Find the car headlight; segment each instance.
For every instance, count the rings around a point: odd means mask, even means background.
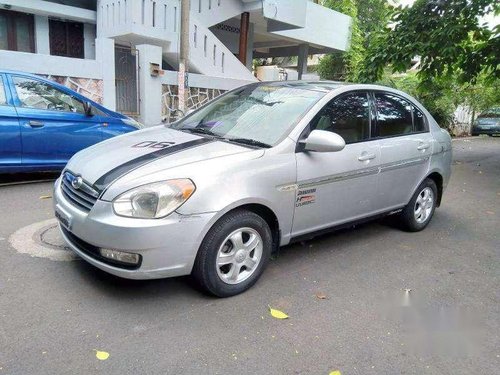
[[[116,215],[136,218],[153,219],[162,218],[170,214],[184,203],[194,192],[196,188],[193,182],[189,179],[175,179],[171,180],[163,181],[140,186],[130,190],[118,196],[113,202],[113,208]]]
[[[127,125],[132,126],[138,129],[140,129],[144,128],[144,125],[137,121],[132,118],[128,117],[126,118],[122,118],[122,122]]]

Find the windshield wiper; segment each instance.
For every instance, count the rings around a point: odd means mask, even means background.
[[[222,138],[221,136],[205,128],[200,128],[197,127],[193,128],[188,128],[180,129],[178,130],[185,131],[191,133],[207,135],[217,138]]]
[[[253,146],[264,148],[271,148],[272,146],[266,143],[261,142],[253,139],[241,138],[224,138],[227,140],[232,142],[244,144],[248,145]]]

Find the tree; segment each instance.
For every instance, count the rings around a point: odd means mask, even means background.
[[[352,17],[350,45],[349,49],[345,52],[337,52],[331,53],[323,57],[320,62],[318,68],[318,72],[323,79],[344,80],[348,80],[352,82],[357,82],[359,73],[366,55],[366,49],[369,44],[369,38],[371,34],[381,31],[387,23],[389,17],[387,0],[322,0],[321,5],[337,11]]]
[[[424,85],[436,78],[447,77],[455,77],[462,83],[468,82],[474,83],[478,76],[485,72],[491,79],[500,79],[500,37],[500,26],[491,31],[486,24],[480,24],[480,18],[493,12],[500,13],[500,2],[493,0],[417,0],[412,7],[397,7],[392,17],[393,28],[387,28],[373,37],[367,52],[367,58],[359,76],[361,81],[374,82],[381,78],[385,67],[389,64],[394,72],[403,72],[410,68],[412,60],[417,56],[421,58],[419,76]]]

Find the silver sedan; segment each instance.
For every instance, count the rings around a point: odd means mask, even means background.
[[[156,126],[111,139],[81,151],[72,158],[55,184],[54,207],[64,239],[78,255],[98,268],[117,276],[134,279],[161,278],[191,274],[204,290],[221,297],[231,296],[247,290],[258,280],[271,256],[280,246],[329,230],[384,215],[397,215],[401,227],[409,231],[419,231],[427,226],[440,202],[450,176],[451,156],[451,139],[447,132],[441,129],[426,109],[412,97],[393,89],[371,85],[341,85],[329,82],[286,82],[256,83],[230,91],[173,124]]]

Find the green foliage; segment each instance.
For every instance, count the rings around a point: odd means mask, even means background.
[[[366,49],[369,45],[370,41],[370,36],[381,31],[387,23],[389,16],[389,8],[387,0],[324,0],[320,2],[324,6],[352,17],[350,47],[345,53],[339,52],[329,54],[322,58],[318,67],[318,73],[322,79],[341,80],[347,80],[353,82],[359,82],[359,73],[364,65],[364,61],[366,57]]]
[[[412,60],[418,55],[421,60],[419,76],[423,84],[436,78],[453,77],[462,83],[473,82],[485,71],[491,79],[500,78],[500,46],[499,27],[492,31],[486,25],[479,25],[479,19],[487,14],[500,12],[500,2],[489,0],[417,0],[412,7],[397,7],[392,16],[393,29],[387,28],[373,36],[367,52],[368,57],[359,76],[361,81],[371,82],[376,81],[382,76],[384,67],[390,64],[394,72],[404,72],[410,67]]]

